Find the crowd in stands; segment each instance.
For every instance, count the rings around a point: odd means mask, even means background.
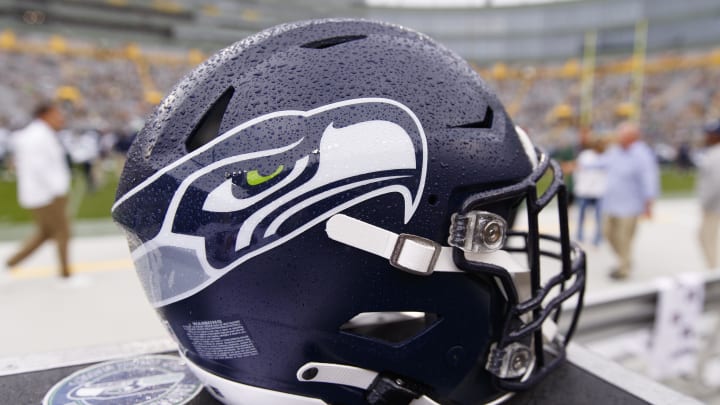
[[[3,73],[0,83],[0,102],[4,106],[0,115],[0,120],[16,128],[25,124],[30,119],[30,113],[38,102],[59,97],[70,103],[73,110],[71,125],[77,127],[106,127],[120,129],[135,117],[143,117],[148,110],[143,101],[143,90],[134,67],[130,61],[118,59],[99,60],[85,57],[74,57],[52,54],[33,54],[0,52],[0,63]],[[58,90],[65,87],[74,89],[78,94],[59,94]]]
[[[594,78],[592,98],[592,124],[590,129],[600,133],[609,131],[619,122],[631,116],[635,112],[627,110],[639,109],[640,122],[651,144],[668,145],[676,149],[685,144],[698,145],[702,139],[702,125],[720,116],[720,50],[700,50],[682,54],[672,53],[672,62],[666,62],[668,54],[649,55],[647,63],[655,68],[644,76],[644,83],[640,108],[630,104],[634,79],[632,70],[602,72],[602,65],[598,65],[599,72]],[[485,71],[485,79],[496,89],[517,124],[526,128],[541,143],[550,148],[563,147],[565,139],[554,137],[553,132],[559,118],[565,118],[574,122],[576,128],[579,122],[582,87],[579,74],[572,77],[564,77],[558,74],[542,76],[543,68],[521,70],[518,66],[519,76],[497,78],[490,70]],[[698,56],[707,55],[705,63],[683,64],[683,60],[698,60]],[[567,106],[567,111],[562,110],[563,117],[558,117],[558,106]],[[611,59],[606,64],[619,63]],[[562,64],[556,64],[557,71]]]
[[[140,78],[137,66],[129,59],[114,57],[98,57],[94,55],[78,55],[44,52],[0,51],[0,67],[4,73],[0,76],[0,101],[3,107],[0,111],[0,170],[7,158],[10,132],[25,126],[31,119],[32,112],[39,103],[49,100],[59,101],[66,111],[68,128],[61,133],[61,138],[71,160],[83,169],[87,177],[90,188],[94,186],[91,175],[91,168],[98,159],[126,152],[128,140],[142,127],[143,119],[154,107],[145,100],[146,91]],[[167,80],[175,80],[191,67],[187,65],[182,72],[172,69],[166,69],[172,77]],[[171,84],[164,81],[158,81],[169,88]]]
[[[160,63],[140,58],[143,65],[138,65],[138,58],[104,57],[68,53],[34,52],[0,49],[0,67],[3,73],[0,79],[0,131],[17,129],[29,121],[29,113],[40,100],[60,98],[72,109],[68,123],[71,131],[81,133],[92,131],[117,139],[129,136],[141,127],[143,119],[152,109],[147,87],[149,81],[158,96],[167,93],[177,81],[194,66],[189,59],[178,58],[182,63]],[[699,54],[716,55],[709,63],[675,67],[649,73],[645,76],[641,108],[641,123],[651,143],[669,145],[673,148],[696,143],[702,136],[700,129],[705,122],[720,116],[720,64],[717,51],[704,49],[686,55],[689,59]],[[546,74],[548,66],[516,67],[519,75],[493,75],[491,70],[479,69],[484,77],[497,92],[517,124],[523,126],[538,142],[549,148],[563,147],[576,136],[567,131],[558,131],[555,127],[559,113],[577,126],[582,88],[579,71],[571,75]],[[623,106],[627,107],[633,82],[632,71],[603,71],[603,66],[598,64],[598,73],[594,78],[592,105],[592,129],[596,131],[613,128],[621,118]],[[668,57],[662,54],[648,56],[648,63]],[[562,67],[562,61],[549,67]]]

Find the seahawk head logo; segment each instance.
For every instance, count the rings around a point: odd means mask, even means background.
[[[265,115],[236,126],[157,172],[119,198],[113,208],[113,216],[136,240],[132,255],[145,290],[154,305],[162,306],[194,294],[250,258],[277,248],[333,215],[357,204],[381,195],[395,193],[403,197],[402,218],[407,224],[419,205],[427,171],[427,142],[420,122],[411,110],[399,102],[387,99],[355,99],[327,105],[308,111],[281,111]],[[160,199],[165,213],[161,221],[153,226],[151,217]]]

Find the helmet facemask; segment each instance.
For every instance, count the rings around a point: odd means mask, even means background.
[[[503,389],[513,391],[528,389],[561,363],[565,356],[565,348],[576,327],[583,301],[585,281],[585,255],[578,245],[571,242],[569,238],[567,207],[567,193],[559,165],[538,149],[539,162],[532,174],[523,181],[511,186],[471,196],[466,199],[458,215],[481,212],[482,207],[506,200],[514,201],[519,198],[524,201],[528,227],[526,231],[508,230],[504,250],[513,254],[518,259],[526,262],[528,272],[510,273],[504,269],[496,269],[478,260],[478,255],[466,248],[456,248],[453,257],[458,267],[466,271],[492,273],[511,306],[501,334],[489,353],[487,367],[495,377],[496,384]],[[557,205],[559,236],[554,236],[540,233],[539,214],[554,201]],[[570,299],[577,299],[564,333],[559,333],[557,325],[559,321],[563,304]],[[558,274],[543,278],[540,268],[557,267],[561,268]]]

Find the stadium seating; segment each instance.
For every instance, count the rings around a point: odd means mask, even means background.
[[[78,128],[92,128],[125,131],[128,124],[145,116],[182,76],[205,58],[205,54],[195,49],[148,48],[134,44],[111,48],[86,43],[70,42],[58,36],[23,38],[8,31],[0,34],[0,68],[4,72],[0,85],[0,125],[13,128],[23,125],[28,119],[33,106],[41,99],[56,98],[73,107],[71,126]],[[591,127],[597,130],[608,129],[629,115],[639,115],[653,142],[674,145],[700,139],[699,129],[705,121],[720,116],[720,93],[716,86],[720,81],[720,50],[706,49],[683,53],[671,52],[651,54],[647,59],[641,105],[632,105],[633,67],[628,55],[599,59],[595,71],[592,102]],[[578,126],[580,112],[582,66],[579,60],[537,64],[499,64],[477,68],[488,82],[496,89],[518,125],[523,126],[542,143],[554,148],[551,132],[560,119]]]

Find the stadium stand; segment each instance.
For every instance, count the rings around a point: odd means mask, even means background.
[[[163,49],[143,49],[132,43],[115,48],[100,47],[88,42],[70,42],[57,35],[45,38],[18,38],[9,30],[0,35],[0,66],[5,72],[0,83],[0,100],[4,107],[0,116],[13,127],[20,126],[29,119],[29,112],[39,100],[56,99],[68,103],[74,110],[72,126],[77,127],[87,127],[120,129],[134,118],[143,118],[182,75],[206,56],[199,51],[194,49],[187,52],[170,51]]]
[[[720,49],[683,52],[670,51],[654,54],[648,58],[646,66],[646,77],[641,105],[643,125],[650,135],[653,142],[677,145],[683,142],[701,141],[701,124],[720,115],[720,89],[716,86],[720,81]],[[580,101],[580,71],[568,76],[568,63],[537,65],[532,68],[500,64],[480,70],[482,74],[499,92],[513,114],[517,123],[529,128],[542,139],[550,130],[560,111],[566,110],[561,114],[577,123]],[[619,121],[633,114],[635,107],[628,102],[632,85],[632,68],[629,58],[608,58],[597,66],[593,91],[592,127],[600,131],[612,128]],[[550,139],[543,139],[544,143],[551,143]]]
[[[675,145],[696,139],[702,122],[720,115],[720,96],[715,89],[720,75],[720,50],[716,50],[720,4],[713,0],[678,2],[671,0],[581,0],[552,4],[506,7],[411,9],[372,7],[359,0],[324,1],[310,0],[199,1],[185,0],[0,0],[0,20],[7,29],[0,33],[0,67],[5,72],[0,79],[0,121],[13,128],[23,124],[37,99],[57,97],[77,109],[72,125],[78,128],[106,128],[120,131],[145,116],[182,75],[214,51],[263,28],[286,21],[335,16],[365,17],[395,22],[423,30],[471,60],[500,95],[516,121],[547,146],[554,147],[553,131],[559,120],[577,126],[581,120],[583,91],[583,39],[588,32],[596,32],[598,58],[594,71],[590,128],[602,131],[624,117],[640,115],[654,142]],[[642,70],[646,75],[640,101],[632,99],[636,71],[632,55],[637,21],[646,21],[648,58]],[[594,18],[602,11],[603,19]]]
[[[131,43],[112,48],[100,47],[89,42],[70,41],[56,35],[47,37],[18,37],[9,30],[0,35],[0,67],[5,72],[0,83],[0,120],[15,128],[26,122],[33,105],[42,99],[55,98],[68,102],[75,110],[73,125],[78,128],[107,128],[120,131],[129,123],[145,116],[182,76],[206,56],[198,49],[180,50],[152,46],[144,47]],[[720,80],[720,48],[683,52],[666,52],[650,55],[644,68],[647,73],[641,107],[644,125],[652,136],[651,141],[673,145],[695,140],[700,136],[698,129],[704,122],[720,114],[720,93],[716,85]],[[556,121],[562,119],[577,122],[581,95],[581,72],[576,59],[563,62],[527,65],[499,63],[479,70],[485,79],[497,90],[518,124],[527,128],[549,147],[557,146],[549,136]],[[592,126],[596,129],[610,128],[619,120],[633,113],[633,106],[628,104],[632,79],[632,64],[628,56],[603,59],[596,67],[593,98]]]

